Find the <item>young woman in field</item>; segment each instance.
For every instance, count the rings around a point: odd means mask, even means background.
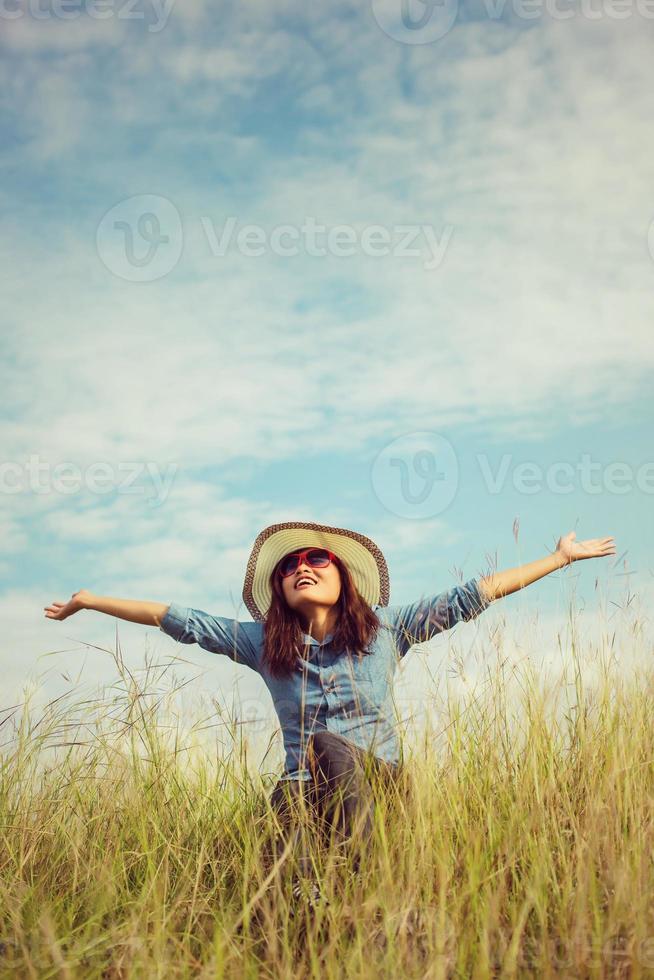
[[[573,561],[616,554],[613,537],[576,542],[574,531],[559,539],[554,553],[530,563],[477,578],[409,604],[389,606],[389,579],[385,558],[372,540],[354,531],[305,522],[290,522],[266,527],[256,538],[247,566],[243,598],[255,622],[238,621],[180,605],[101,597],[81,589],[66,603],[55,602],[44,610],[47,618],[62,620],[81,609],[90,609],[133,622],[156,626],[181,643],[195,643],[212,653],[223,654],[259,673],[270,691],[283,734],[286,765],[269,799],[282,827],[275,844],[290,844],[297,863],[293,896],[304,895],[312,905],[320,898],[318,883],[312,872],[311,844],[299,815],[303,812],[318,816],[332,846],[367,840],[372,832],[376,779],[393,781],[402,769],[398,736],[392,721],[391,687],[394,669],[411,647],[478,615],[494,600],[512,593]],[[354,853],[354,868],[358,866],[359,854]]]

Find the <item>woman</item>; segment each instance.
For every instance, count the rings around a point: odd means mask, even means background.
[[[525,565],[480,577],[409,604],[388,606],[389,582],[386,560],[374,542],[358,532],[313,523],[292,522],[267,526],[256,538],[247,567],[242,597],[255,622],[233,620],[185,606],[96,596],[81,589],[66,604],[55,602],[44,610],[48,618],[62,620],[81,609],[91,609],[134,622],[157,626],[181,643],[192,643],[246,665],[260,674],[269,689],[282,730],[286,765],[269,799],[283,830],[274,845],[285,843],[297,861],[293,890],[295,898],[303,894],[313,906],[320,897],[318,883],[313,874],[311,847],[301,813],[319,815],[335,846],[367,841],[372,830],[376,779],[394,779],[401,770],[400,745],[392,719],[391,688],[394,669],[412,646],[479,614],[494,600],[511,593],[576,560],[616,554],[613,537],[576,542],[574,531],[559,539],[554,553]],[[361,855],[354,853],[355,868]]]

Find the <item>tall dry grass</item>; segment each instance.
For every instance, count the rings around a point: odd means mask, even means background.
[[[654,676],[647,668],[624,675],[614,651],[586,690],[578,650],[572,645],[569,674],[557,689],[544,689],[532,669],[488,669],[483,679],[484,695],[451,700],[446,725],[427,732],[407,764],[396,792],[378,787],[375,835],[358,878],[315,842],[315,858],[330,905],[311,918],[290,914],[288,859],[267,876],[262,854],[276,826],[266,801],[273,783],[250,772],[237,751],[213,769],[199,754],[192,761],[178,735],[163,726],[150,671],[139,683],[118,654],[116,662],[125,682],[124,695],[77,703],[67,696],[53,702],[34,719],[27,703],[0,716],[3,745],[0,786],[0,975],[10,977],[380,977],[645,977],[654,975]]]

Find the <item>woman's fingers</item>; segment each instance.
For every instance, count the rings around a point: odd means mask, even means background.
[[[578,558],[604,557],[616,554],[615,540],[612,536],[603,538],[589,539],[579,542],[575,542],[576,547],[579,549]]]
[[[53,602],[50,606],[44,607],[45,613],[47,618],[52,618],[54,619],[59,618],[61,612],[67,604],[59,602]]]
[[[46,612],[46,617],[52,619],[63,620],[74,614],[82,608],[82,602],[75,597],[85,590],[79,590],[65,603],[55,601],[49,606],[44,608]]]
[[[612,555],[616,554],[616,547],[613,545],[604,543],[599,545],[595,550],[601,555],[604,556]]]
[[[587,546],[599,549],[615,549],[615,540],[612,536],[607,538],[599,538],[590,540],[584,543]]]
[[[67,618],[68,613],[65,613],[63,609],[58,609],[52,613],[49,617],[53,619],[59,620]]]

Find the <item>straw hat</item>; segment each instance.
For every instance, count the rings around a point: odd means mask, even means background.
[[[376,605],[387,606],[389,599],[389,578],[387,565],[382,553],[370,538],[351,530],[304,522],[288,522],[269,526],[259,533],[255,541],[247,566],[243,592],[244,601],[253,618],[257,621],[264,621],[271,602],[272,592],[269,582],[272,571],[280,559],[290,552],[306,547],[327,548],[346,563],[358,591],[362,597],[370,606]]]

